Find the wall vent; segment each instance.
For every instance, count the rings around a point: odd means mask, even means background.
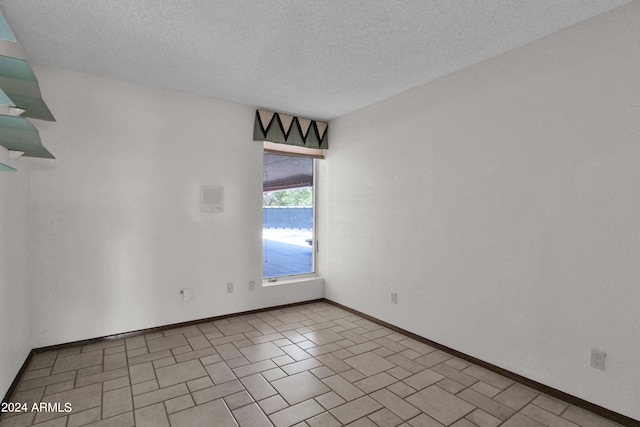
[[[200,203],[200,209],[201,213],[219,213],[224,212],[224,187],[218,186],[201,186]]]

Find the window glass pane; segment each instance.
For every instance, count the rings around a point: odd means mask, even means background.
[[[264,152],[263,193],[263,278],[270,278],[313,273],[313,203],[314,199],[313,182],[313,159],[305,157],[283,155]]]

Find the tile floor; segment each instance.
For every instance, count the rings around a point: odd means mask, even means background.
[[[12,402],[41,402],[71,404],[71,412],[33,412],[3,415],[0,426],[114,426],[118,427],[277,426],[380,426],[427,427],[446,426],[465,427],[524,426],[577,427],[612,426],[616,424],[385,328],[324,302],[241,316],[124,339],[98,343],[39,354],[33,358],[13,397]]]

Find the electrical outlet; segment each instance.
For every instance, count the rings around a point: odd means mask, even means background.
[[[593,349],[591,349],[591,353],[590,366],[596,369],[603,370],[604,372],[605,368],[605,359],[606,355],[604,352]]]
[[[233,293],[234,291],[234,286],[233,282],[228,282],[226,286],[227,286],[227,293]]]
[[[396,292],[392,292],[391,295],[391,303],[393,304],[397,304],[398,300],[398,296]]]
[[[248,286],[249,291],[254,291],[255,289],[255,281],[251,280],[253,281],[249,281]]]

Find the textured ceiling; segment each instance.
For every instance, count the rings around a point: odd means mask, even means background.
[[[0,5],[9,23],[32,63],[82,72],[225,100],[323,120],[337,117],[522,45],[629,2],[625,0],[262,0],[0,0]]]

